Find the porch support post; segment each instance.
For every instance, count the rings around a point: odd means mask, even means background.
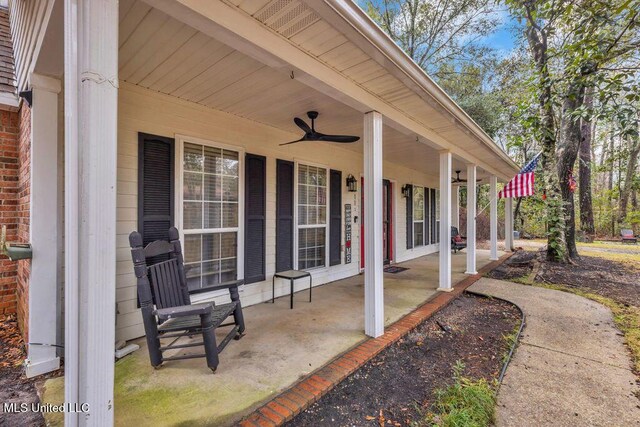
[[[513,236],[513,198],[505,198],[505,249],[508,251],[514,251]]]
[[[58,95],[61,90],[61,82],[56,79],[32,73],[30,80],[32,89],[30,174],[31,182],[30,205],[30,240],[33,252],[29,282],[29,307],[28,322],[29,340],[26,367],[26,377],[32,377],[56,370],[60,365],[55,348],[57,333],[58,321],[57,317],[58,287],[58,175]]]
[[[65,400],[69,403],[88,403],[88,413],[65,413],[65,426],[102,425],[113,425],[114,419],[113,389],[114,385],[115,293],[116,178],[118,70],[118,0],[65,0],[65,278]]]
[[[489,193],[490,201],[490,260],[498,260],[497,247],[497,237],[498,215],[498,211],[497,206],[498,202],[497,197],[497,177],[494,175],[490,175],[490,189]]]
[[[476,218],[477,196],[476,173],[476,165],[469,163],[467,166],[467,246],[467,261],[466,274],[477,274],[476,267]]]
[[[452,154],[448,151],[442,151],[439,155],[440,181],[440,197],[439,201],[440,219],[439,235],[440,233],[439,254],[439,285],[438,290],[448,292],[453,290],[451,283],[451,212],[452,186],[451,180],[452,168]]]
[[[459,229],[460,225],[460,186],[457,185],[452,188],[453,193],[452,212],[451,216],[452,220],[452,226]]]
[[[382,115],[378,112],[372,111],[365,114],[364,119],[364,192],[365,266],[364,278],[365,296],[365,334],[376,338],[384,333],[383,271],[382,202],[383,165],[382,138]]]

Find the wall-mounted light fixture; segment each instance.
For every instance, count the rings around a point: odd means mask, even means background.
[[[357,181],[355,177],[353,175],[349,174],[346,179],[346,184],[349,192],[357,192]]]
[[[408,198],[410,196],[411,186],[412,188],[411,184],[405,184],[401,189],[402,194],[404,198]]]

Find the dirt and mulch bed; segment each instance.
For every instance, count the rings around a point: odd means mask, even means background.
[[[495,279],[504,280],[510,280],[517,279],[528,276],[532,271],[534,267],[534,263],[537,258],[537,252],[523,251],[517,251],[503,263],[489,272],[488,276]]]
[[[488,277],[504,280],[522,279],[531,274],[535,268],[535,276],[531,278],[534,282],[561,285],[612,299],[620,303],[640,307],[640,270],[624,263],[593,256],[584,256],[568,264],[546,262],[544,249],[534,252],[518,251],[503,264],[489,273]]]
[[[640,307],[640,271],[623,263],[596,257],[584,256],[570,264],[545,263],[537,275],[536,280],[578,288],[584,291],[607,297],[624,304]]]
[[[454,368],[458,362],[463,362],[462,376],[472,379],[485,379],[492,384],[498,377],[503,365],[503,358],[510,346],[508,338],[520,324],[520,313],[517,308],[506,302],[464,294],[419,326],[397,343],[382,352],[287,424],[287,426],[336,426],[383,425],[387,426],[426,425],[438,390],[442,390],[453,383]]]
[[[22,364],[25,358],[24,347],[15,316],[0,317],[0,404],[9,403],[28,404],[28,405],[39,403],[34,380],[25,378]],[[42,426],[46,424],[40,412],[2,413],[4,409],[0,408],[0,426],[14,427],[21,426]]]

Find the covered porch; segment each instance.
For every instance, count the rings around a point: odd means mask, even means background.
[[[156,414],[210,414],[217,398],[229,417],[264,399],[368,336],[379,337],[386,326],[439,291],[448,292],[464,273],[474,274],[482,263],[497,258],[497,206],[491,205],[492,250],[487,253],[475,249],[475,221],[468,221],[466,255],[451,254],[450,227],[456,221],[454,171],[469,182],[469,217],[475,217],[476,182],[490,183],[494,197],[498,180],[508,180],[517,169],[508,156],[353,3],[329,0],[318,2],[272,0],[216,2],[181,0],[104,0],[99,7],[68,1],[54,1],[42,49],[29,83],[33,90],[33,165],[56,149],[64,160],[49,168],[34,167],[33,192],[56,196],[61,208],[53,217],[44,200],[33,198],[33,226],[57,222],[60,233],[42,244],[33,233],[34,255],[30,296],[34,314],[58,316],[58,323],[33,320],[32,331],[39,342],[56,342],[56,334],[65,335],[66,402],[90,402],[92,420],[108,424],[113,420],[114,342],[135,340],[144,335],[128,239],[129,233],[155,223],[154,233],[174,225],[181,231],[188,262],[204,273],[191,276],[198,291],[191,300],[223,302],[225,297],[206,290],[205,267],[217,266],[207,273],[245,281],[240,297],[246,309],[247,337],[226,347],[218,374],[204,378],[201,360],[178,362],[156,372],[149,366],[145,347],[115,367],[115,416],[144,413],[151,404]],[[283,299],[269,306],[273,273],[291,269],[309,269],[318,288],[311,305],[306,304],[304,291],[292,312]],[[281,145],[302,136],[292,118],[319,111],[318,128],[325,133],[355,135],[361,139],[352,145],[315,142]],[[34,376],[58,368],[55,348],[30,348]],[[205,170],[207,152],[229,164],[224,174]],[[410,269],[398,274],[383,274],[384,264],[408,262]],[[214,176],[232,184],[206,193],[207,178]],[[145,142],[165,148],[162,162],[145,152]],[[226,234],[228,246],[205,247],[205,238]],[[64,276],[64,299],[50,283],[57,275]],[[364,183],[353,193],[344,185],[348,175]],[[203,220],[208,205],[226,209],[224,220],[219,212]],[[176,407],[175,397],[183,396],[198,407]],[[68,413],[69,426],[84,422],[78,414]],[[302,196],[306,186],[317,192],[318,198]],[[275,295],[287,294],[288,287],[280,281]],[[316,186],[300,181],[301,176],[317,178]],[[164,236],[148,232],[145,243]],[[189,155],[200,158],[200,166],[189,164]],[[260,189],[249,210],[247,199]],[[337,186],[327,183],[335,171]],[[161,197],[154,193],[162,177]],[[143,174],[155,167],[156,176]],[[314,240],[303,230],[314,230]],[[128,424],[141,420],[125,417]]]
[[[221,363],[216,374],[212,376],[200,358],[179,362],[168,362],[159,370],[154,370],[148,363],[144,339],[133,341],[141,346],[141,350],[115,364],[115,425],[231,425],[263,403],[294,384],[303,377],[315,371],[366,338],[363,332],[364,312],[352,308],[362,306],[364,297],[364,275],[358,275],[314,288],[312,304],[308,303],[308,290],[302,284],[294,297],[294,310],[289,309],[289,301],[287,296],[276,299],[275,305],[268,302],[246,308],[247,334],[243,339],[230,345],[221,356]],[[409,269],[398,273],[385,273],[385,326],[392,324],[437,294],[438,280],[438,254],[432,254],[398,264]],[[44,403],[62,403],[63,377],[46,381]],[[463,252],[452,256],[452,280],[455,284],[465,278],[466,261]],[[488,250],[478,250],[478,269],[489,263],[490,254]],[[62,421],[60,414],[48,414],[48,420],[55,424]],[[184,349],[183,354],[197,350]]]

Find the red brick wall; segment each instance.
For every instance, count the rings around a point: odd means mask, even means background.
[[[0,191],[0,212],[1,218],[0,225],[7,225],[7,241],[15,241],[17,237],[18,227],[17,199],[18,195],[19,176],[18,132],[19,114],[15,112],[0,110],[0,178],[1,182]],[[16,287],[17,283],[17,263],[10,261],[5,255],[0,255],[0,315],[15,313],[17,309]]]
[[[30,196],[30,176],[31,130],[31,113],[30,108],[23,102],[19,114],[18,145],[18,155],[19,163],[16,200],[17,230],[17,240],[21,242],[29,242],[30,238],[29,232]],[[25,342],[28,342],[28,289],[31,263],[30,260],[17,261],[17,303],[18,323],[22,331]]]

